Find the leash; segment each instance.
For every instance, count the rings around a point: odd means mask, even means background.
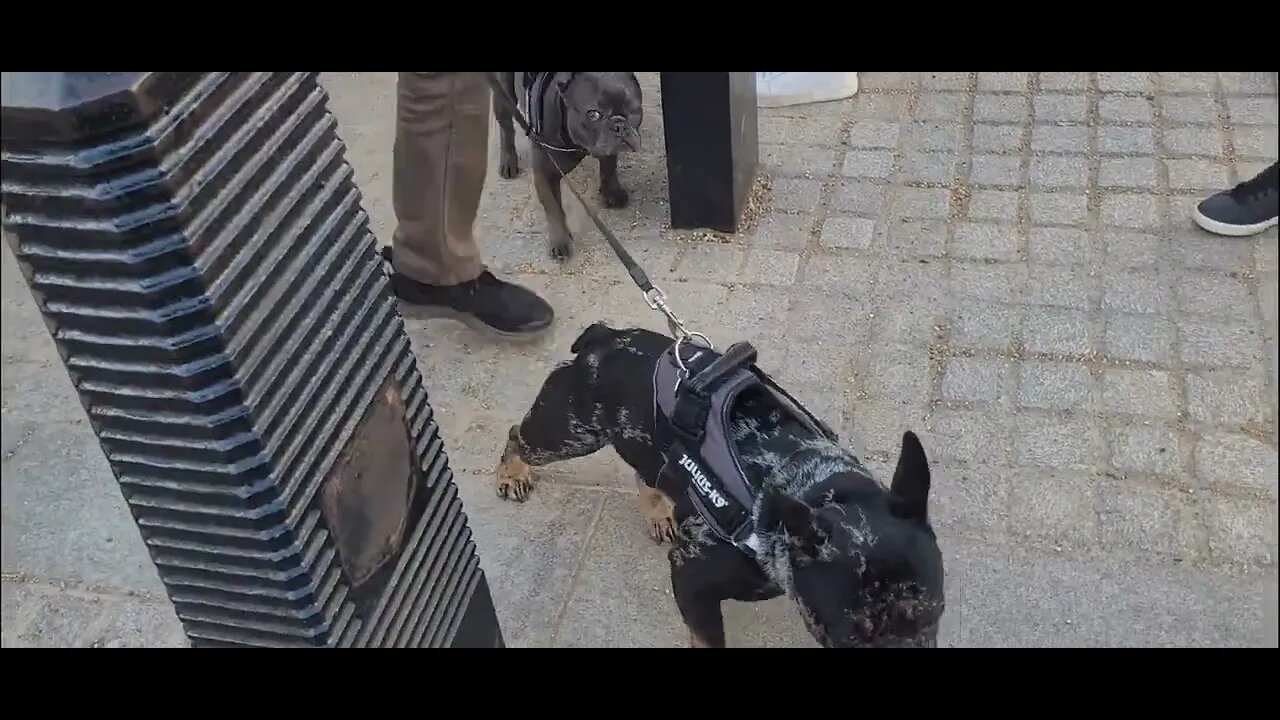
[[[675,356],[680,362],[679,345],[700,339],[709,348],[715,349],[712,343],[704,334],[688,330],[682,321],[667,304],[665,292],[653,284],[645,272],[579,192],[552,154],[547,153],[562,182],[582,206],[641,292],[647,305],[663,314],[672,333],[677,336],[677,350]],[[517,99],[507,93],[496,73],[485,73],[496,95],[506,106],[531,142],[547,147],[552,147],[536,138],[531,125],[519,108]]]

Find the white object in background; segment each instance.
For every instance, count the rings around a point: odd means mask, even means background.
[[[780,107],[845,99],[854,96],[858,90],[857,72],[756,72],[758,107]]]

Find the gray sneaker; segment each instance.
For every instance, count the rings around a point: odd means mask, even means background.
[[[1239,184],[1234,188],[1214,194],[1201,202],[1192,213],[1193,220],[1205,230],[1220,235],[1238,237],[1254,235],[1276,225],[1280,207],[1280,177],[1278,173],[1279,163],[1274,163],[1254,177]]]

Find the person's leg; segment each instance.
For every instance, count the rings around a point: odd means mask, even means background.
[[[483,73],[443,72],[405,72],[399,73],[393,182],[393,203],[397,224],[392,243],[393,285],[399,297],[437,315],[455,317],[476,328],[505,336],[525,336],[546,331],[554,318],[549,304],[527,289],[498,280],[483,265],[473,232],[487,172],[490,90]]]
[[[1277,224],[1277,218],[1280,211],[1280,163],[1274,163],[1254,177],[1240,183],[1234,188],[1216,193],[1199,203],[1192,213],[1193,220],[1203,229],[1220,235],[1241,237],[1259,233]]]

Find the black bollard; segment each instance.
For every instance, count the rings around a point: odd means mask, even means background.
[[[747,199],[756,177],[758,162],[758,135],[756,81],[754,72],[665,72],[660,75],[668,175],[671,227],[675,229],[709,229],[731,233],[738,231]]]
[[[3,73],[0,145],[5,223],[12,247],[192,646],[502,647],[502,635],[429,400],[384,270],[317,73]]]

